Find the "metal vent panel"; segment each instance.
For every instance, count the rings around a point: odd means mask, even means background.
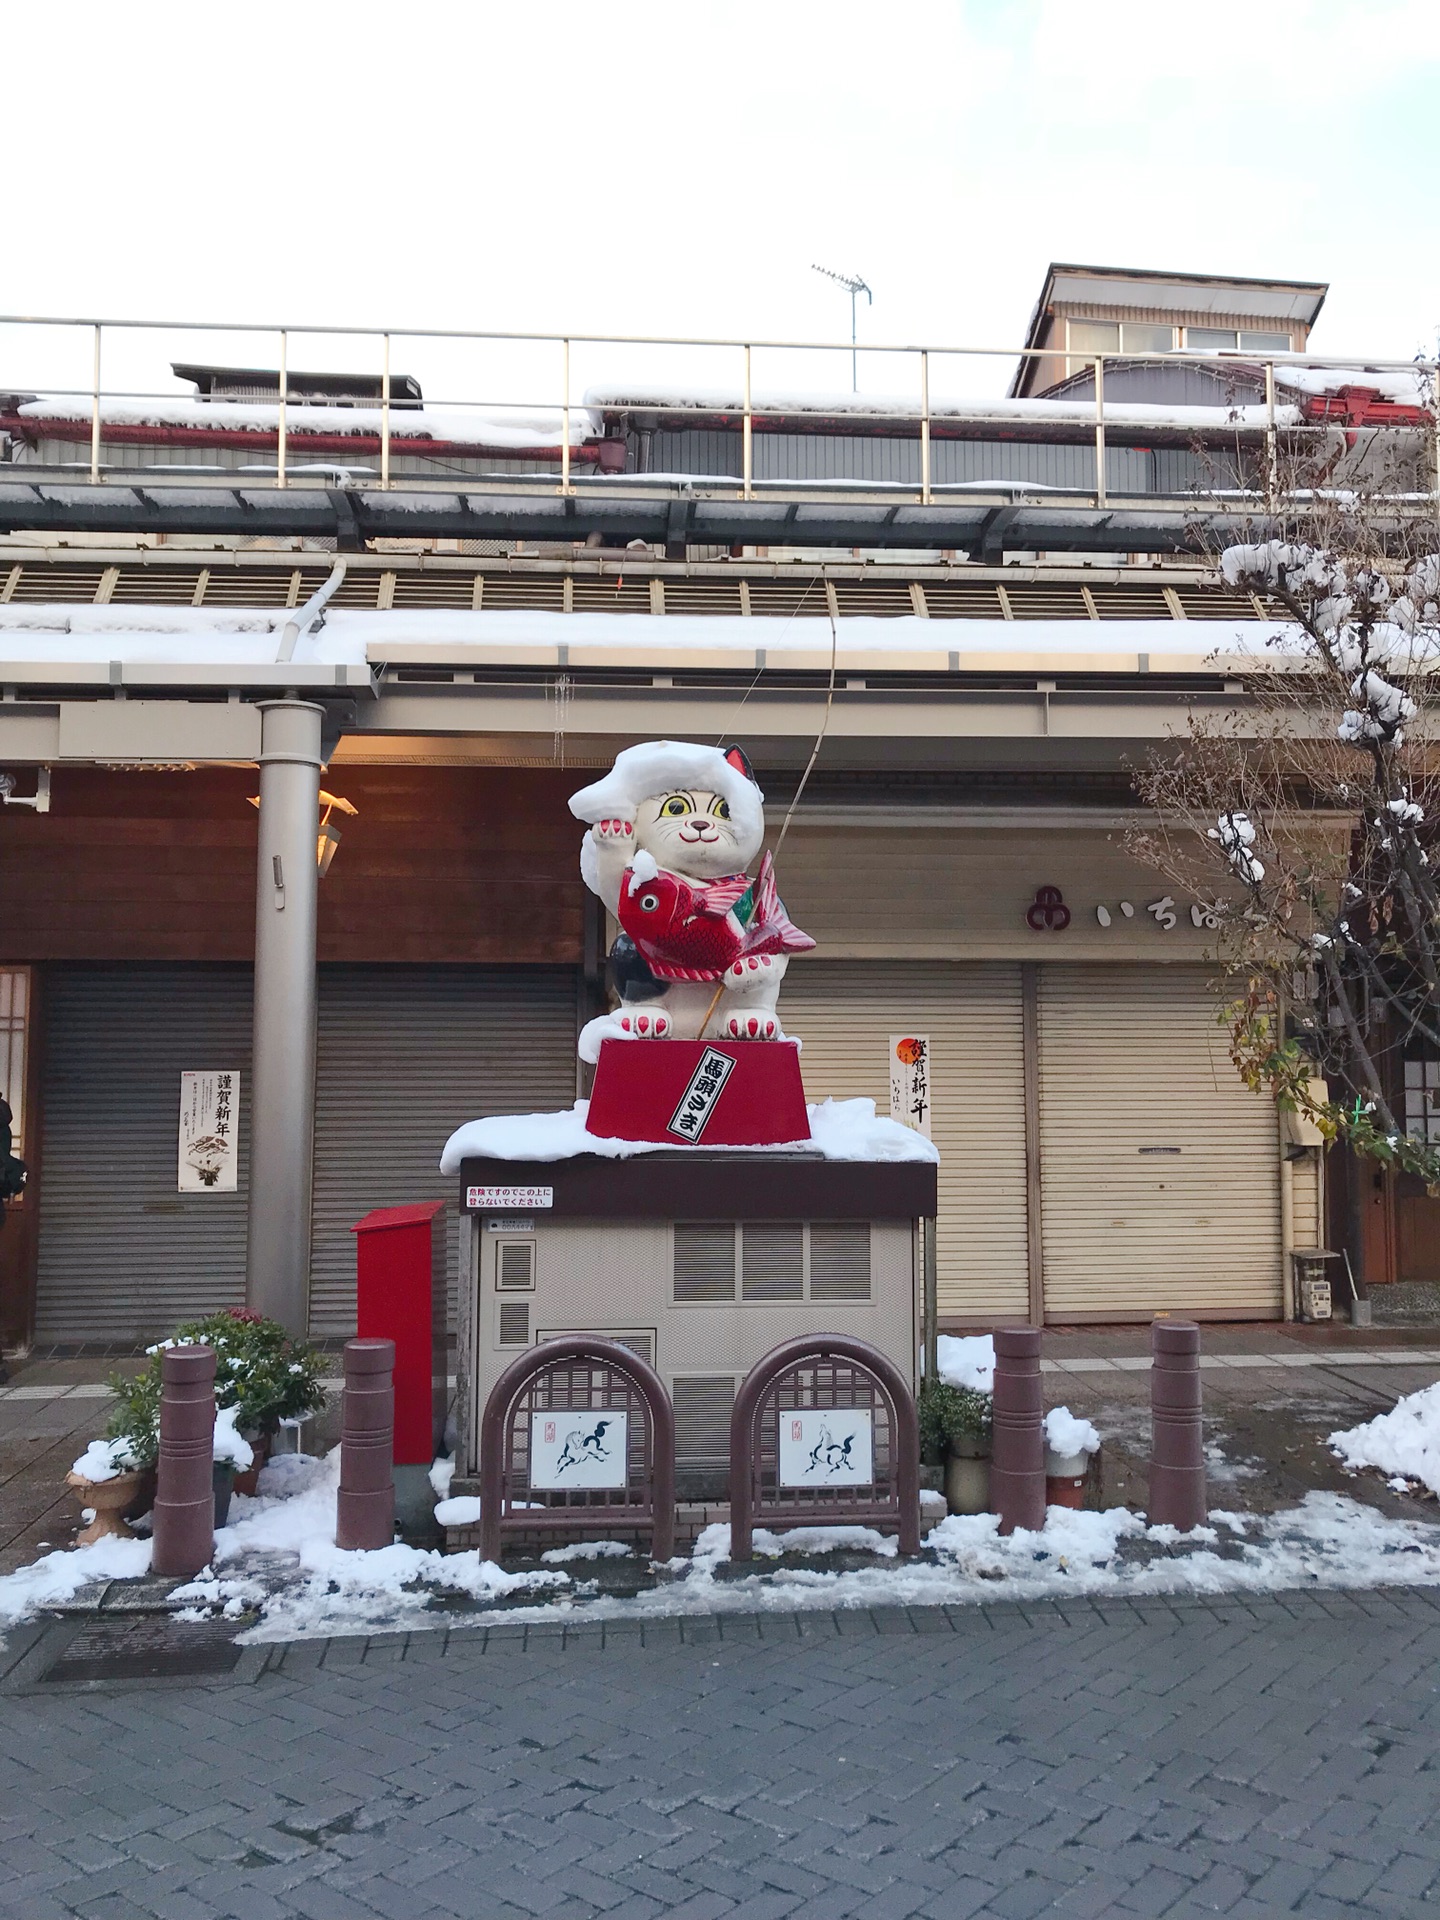
[[[529,1342],[530,1305],[528,1301],[504,1300],[499,1305],[499,1329],[498,1344],[502,1346],[526,1346]]]
[[[502,1291],[534,1290],[536,1245],[532,1242],[501,1242],[497,1249],[496,1287]]]
[[[676,1375],[670,1383],[675,1416],[677,1461],[688,1466],[728,1466],[730,1424],[737,1384],[735,1375],[718,1374],[714,1375]]]
[[[732,1222],[677,1222],[674,1227],[674,1298],[677,1304],[733,1301],[736,1293],[736,1230]]]
[[[811,1223],[810,1230],[810,1298],[812,1302],[867,1302],[871,1297],[871,1236],[869,1222]]]
[[[803,1297],[804,1265],[804,1229],[799,1222],[747,1223],[742,1230],[742,1298],[746,1303],[759,1302],[800,1301]]]

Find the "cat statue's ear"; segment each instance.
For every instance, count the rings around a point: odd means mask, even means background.
[[[746,778],[754,782],[753,769],[742,747],[736,744],[726,749],[724,756],[727,762]]]

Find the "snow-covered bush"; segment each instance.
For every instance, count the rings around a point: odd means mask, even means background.
[[[306,1345],[293,1341],[281,1324],[245,1309],[229,1309],[180,1326],[172,1337],[148,1349],[149,1365],[136,1376],[112,1375],[109,1384],[117,1402],[106,1430],[108,1438],[125,1442],[139,1465],[152,1465],[157,1457],[163,1351],[175,1345],[206,1344],[216,1353],[215,1396],[218,1410],[234,1409],[232,1428],[255,1435],[272,1435],[283,1421],[320,1410],[325,1402],[318,1356]]]

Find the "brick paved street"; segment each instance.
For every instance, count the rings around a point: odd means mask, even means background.
[[[1435,1762],[1440,1721],[1440,1593],[1396,1590],[1223,1601],[960,1609],[601,1628],[509,1628],[251,1649],[228,1679],[60,1688],[37,1679],[38,1627],[12,1637],[0,1713],[0,1914],[123,1920],[443,1919],[447,1916],[737,1920],[1064,1915],[1413,1915],[1440,1906],[1440,1811]]]

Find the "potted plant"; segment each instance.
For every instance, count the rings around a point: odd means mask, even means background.
[[[126,1519],[132,1510],[144,1511],[138,1504],[147,1472],[123,1440],[104,1439],[91,1442],[84,1453],[74,1462],[65,1482],[75,1493],[83,1511],[89,1510],[91,1517],[76,1537],[76,1545],[87,1545],[106,1537],[134,1538]]]
[[[148,1349],[149,1365],[133,1378],[115,1374],[108,1382],[117,1402],[106,1431],[108,1440],[123,1442],[141,1467],[152,1467],[158,1455],[159,1415],[164,1349],[175,1344],[205,1344],[216,1353],[215,1395],[217,1412],[216,1479],[217,1525],[223,1525],[232,1489],[252,1494],[273,1436],[282,1421],[320,1410],[325,1402],[317,1355],[306,1345],[293,1341],[281,1324],[244,1308],[231,1308],[180,1325],[171,1338]]]
[[[947,1506],[951,1513],[968,1514],[988,1511],[992,1422],[992,1396],[975,1388],[961,1387],[933,1376],[923,1379],[917,1399],[920,1427],[922,1459],[944,1463]]]

